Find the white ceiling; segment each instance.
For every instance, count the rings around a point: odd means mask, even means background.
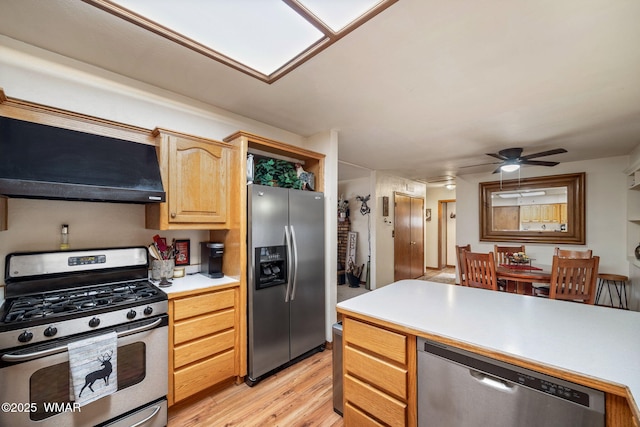
[[[221,107],[233,112],[305,136],[330,129],[339,130],[340,180],[355,177],[372,170],[382,170],[415,179],[491,171],[496,167],[458,168],[496,160],[484,154],[511,147],[524,147],[524,155],[560,147],[569,152],[539,159],[554,161],[573,161],[628,154],[640,141],[640,1],[636,0],[548,0],[526,1],[498,0],[402,0],[273,84],[268,85],[77,0],[0,0],[0,34]]]

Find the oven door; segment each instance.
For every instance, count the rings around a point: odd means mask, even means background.
[[[67,339],[1,354],[2,366],[0,370],[0,401],[3,405],[0,411],[0,426],[41,426],[70,427],[91,426],[110,421],[118,424],[118,419],[126,420],[125,425],[163,426],[167,424],[166,404],[164,400],[168,390],[168,336],[167,315],[128,324],[124,326],[104,330],[99,333],[107,333],[115,330],[118,334],[118,388],[117,392],[81,407],[77,407],[69,398],[70,378],[69,359],[66,350]],[[76,339],[87,338],[86,334]],[[135,424],[145,420],[144,424]]]

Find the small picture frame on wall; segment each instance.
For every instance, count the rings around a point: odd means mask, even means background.
[[[175,240],[175,265],[178,266],[186,265],[190,265],[190,239]]]
[[[426,221],[431,221],[431,210],[430,208],[425,210],[425,217]]]

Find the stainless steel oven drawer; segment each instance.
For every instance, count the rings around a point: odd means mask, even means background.
[[[132,413],[107,424],[102,425],[99,427],[164,427],[168,424],[167,413],[167,399],[162,399],[137,410]]]

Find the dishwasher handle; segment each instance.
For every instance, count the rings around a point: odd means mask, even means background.
[[[515,392],[516,385],[497,377],[489,375],[479,371],[473,369],[469,369],[469,372],[472,377],[482,384],[491,387],[500,391],[511,392]]]

